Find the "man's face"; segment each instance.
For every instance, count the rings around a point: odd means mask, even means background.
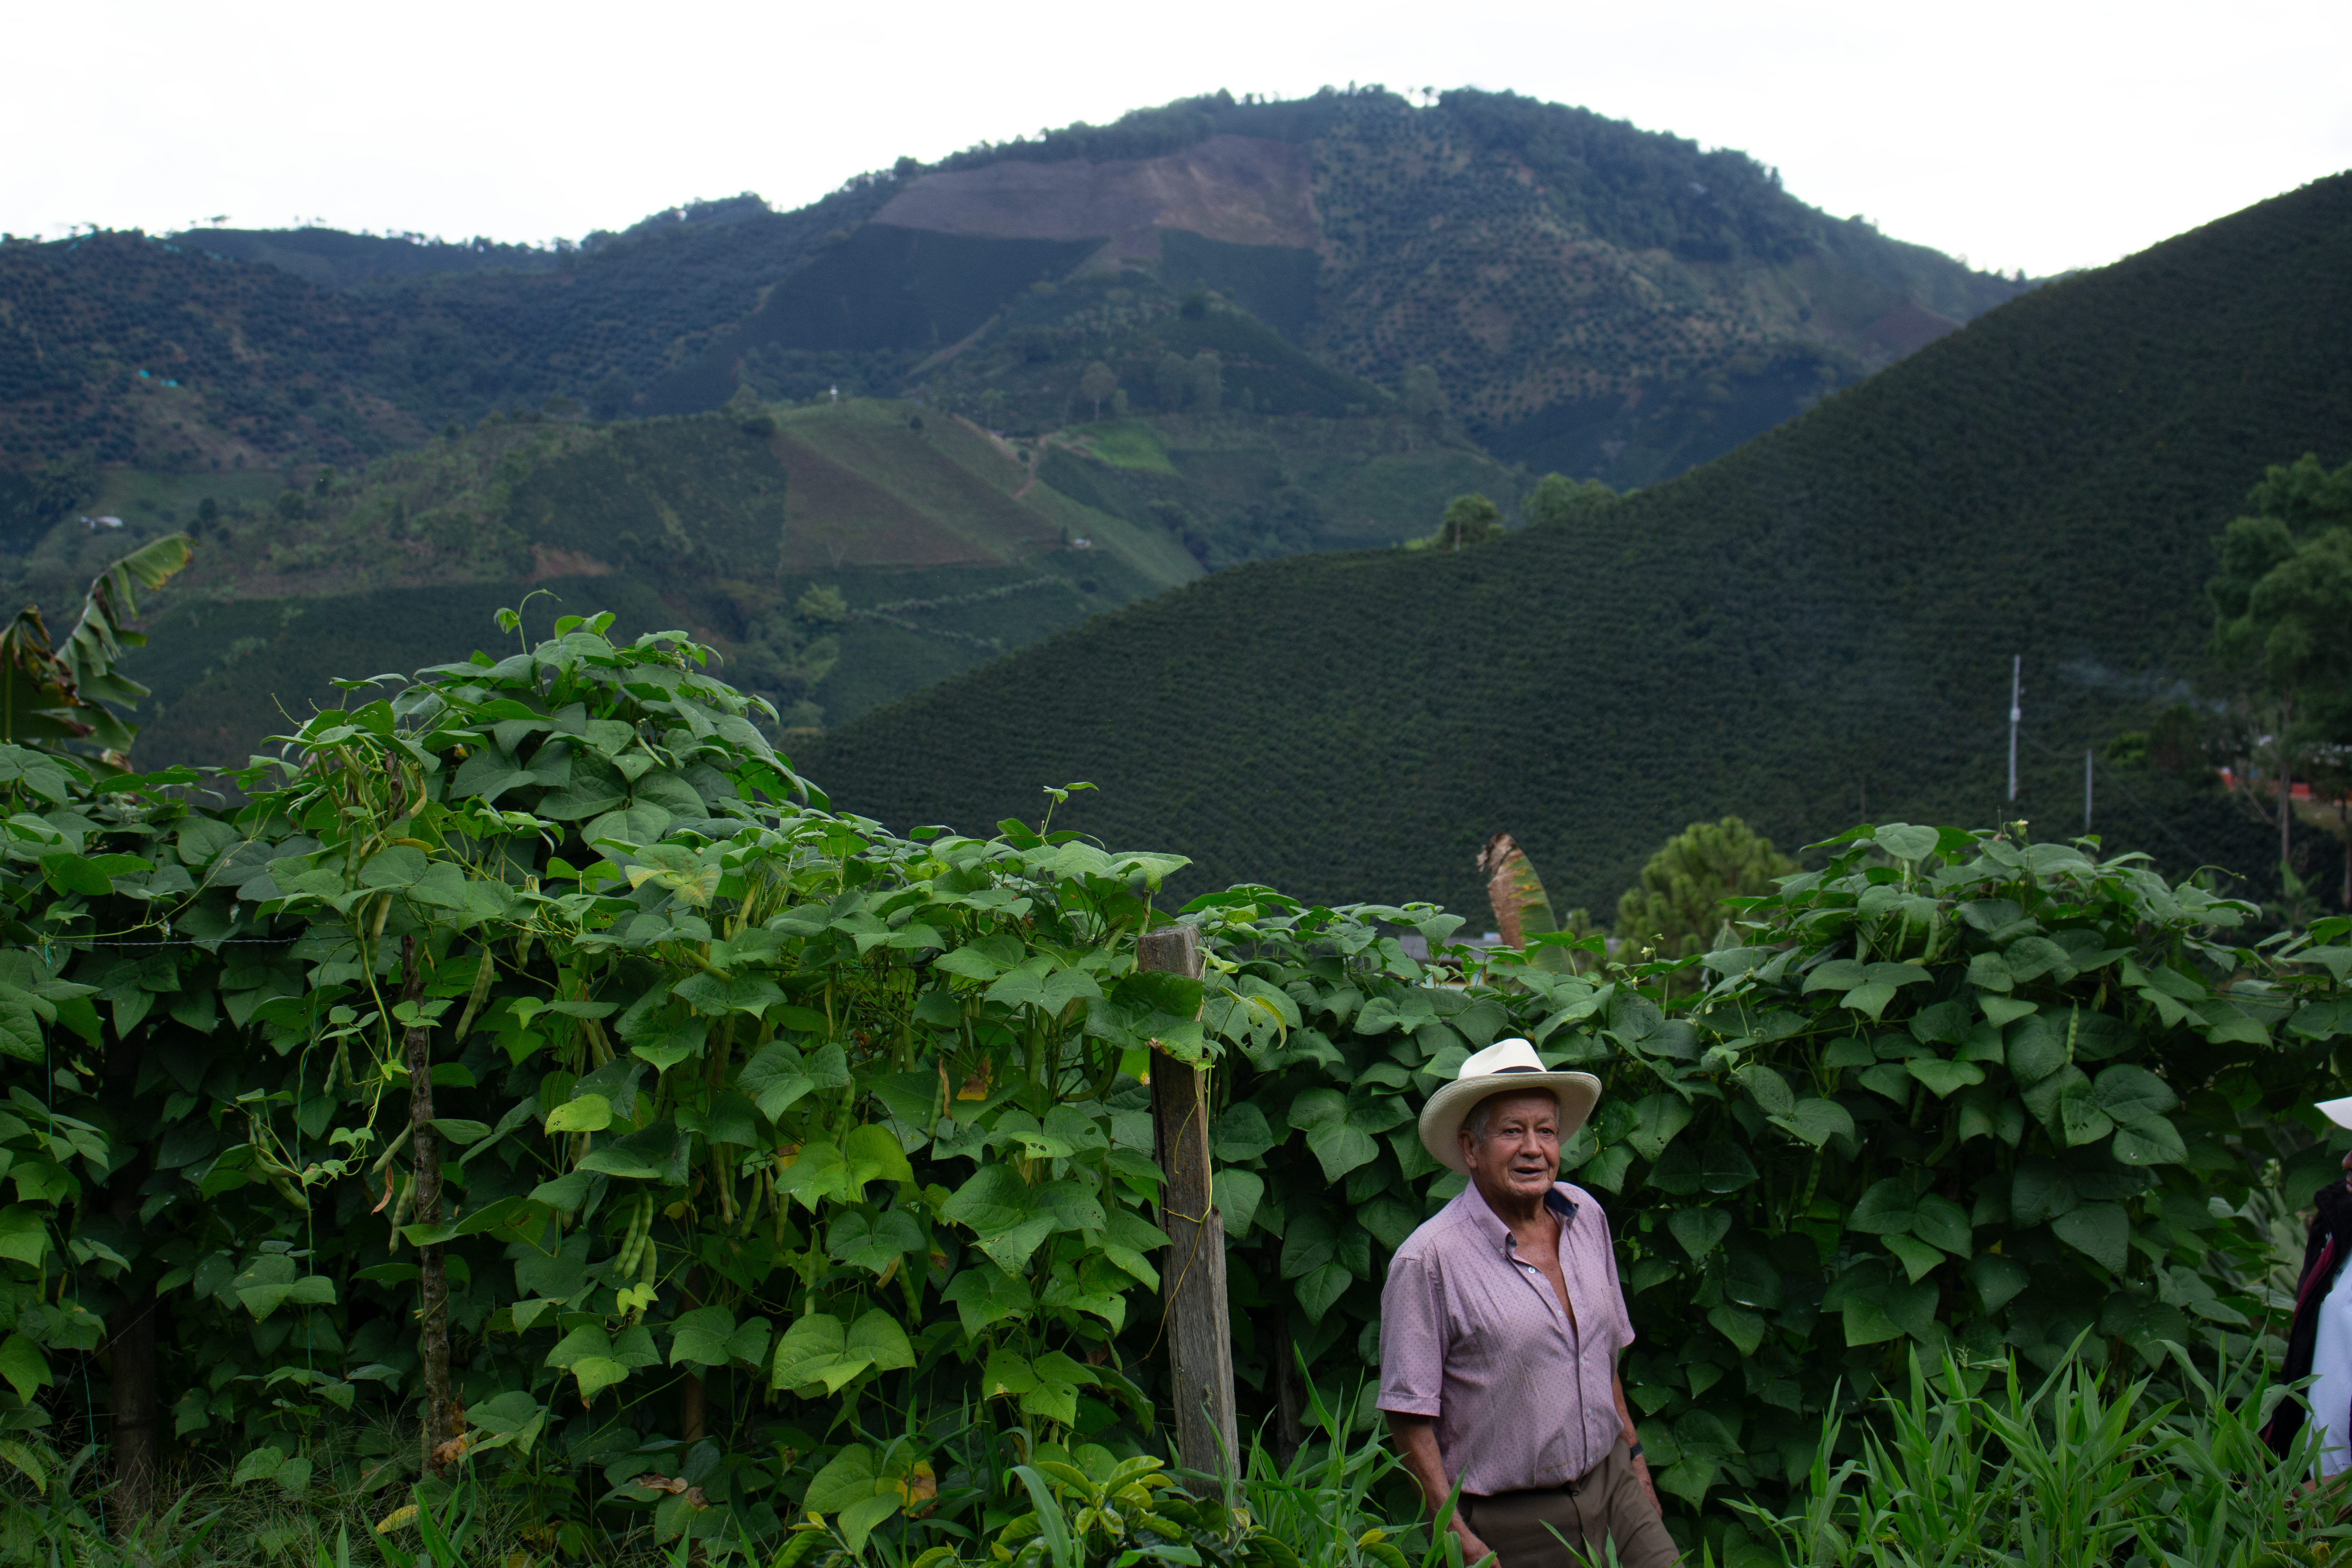
[[[1466,1126],[1459,1135],[1470,1173],[1482,1189],[1498,1190],[1522,1199],[1540,1199],[1557,1179],[1559,1159],[1559,1105],[1549,1090],[1536,1089],[1498,1095],[1485,1103],[1488,1118],[1484,1138],[1474,1140]]]

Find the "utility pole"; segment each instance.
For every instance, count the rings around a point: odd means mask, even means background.
[[[2013,804],[2018,798],[2018,771],[2017,766],[2019,725],[2021,716],[2021,655],[2013,656],[2011,701],[2009,712],[2008,784],[2008,800]]]
[[[2084,754],[2084,834],[2088,837],[2092,829],[2094,794],[2094,751],[2086,747]]]

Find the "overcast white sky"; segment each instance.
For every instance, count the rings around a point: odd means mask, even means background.
[[[1172,7],[1050,0],[997,5],[898,0],[854,5],[402,0],[398,5],[0,0],[13,71],[0,103],[0,229],[56,236],[77,223],[165,230],[220,214],[236,226],[280,226],[315,218],[337,226],[541,241],[614,227],[683,200],[751,190],[789,207],[907,153],[920,158],[1211,89],[1298,96],[1328,82],[1509,89],[1755,154],[1805,201],[1994,268],[2040,274],[2101,263],[2352,163],[2352,6],[2340,0],[2000,5],[1804,4],[1363,0],[1349,5],[1198,0]]]

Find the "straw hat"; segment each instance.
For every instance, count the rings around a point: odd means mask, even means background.
[[[2352,1129],[2352,1097],[2346,1097],[2315,1103],[2315,1108],[2338,1127]]]
[[[1441,1086],[1430,1098],[1419,1120],[1419,1136],[1429,1153],[1450,1169],[1466,1173],[1457,1133],[1476,1103],[1496,1094],[1534,1089],[1549,1089],[1559,1101],[1559,1136],[1564,1144],[1587,1120],[1601,1093],[1601,1082],[1590,1073],[1545,1069],[1529,1041],[1517,1037],[1501,1040],[1466,1058],[1453,1082]]]

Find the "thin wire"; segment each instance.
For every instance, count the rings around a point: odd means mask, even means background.
[[[68,945],[77,949],[93,947],[130,948],[167,947],[203,947],[210,949],[224,945],[286,945],[303,940],[299,936],[235,939],[191,939],[135,942],[68,937],[64,939]]]
[[[2168,820],[2137,796],[2115,773],[2109,773],[2102,781],[2119,792],[2148,818],[2167,833],[2199,864],[2220,864],[2219,860],[2201,852],[2173,826]],[[2029,742],[2048,755],[2072,757],[2072,751],[2063,752],[2031,736]]]

